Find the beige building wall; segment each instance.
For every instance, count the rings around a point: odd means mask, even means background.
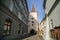
[[[60,18],[59,17],[60,17],[60,0],[46,0],[46,4],[45,7],[47,8],[45,9],[45,14],[47,14],[48,16],[46,17],[46,23],[48,23],[48,24],[46,24],[46,33],[47,33],[48,30],[47,29],[47,25],[48,25],[49,28],[49,31],[48,34],[45,34],[45,36],[47,36],[49,33],[51,29],[54,29],[56,26],[58,27],[60,25]],[[50,40],[54,40],[50,37]],[[46,37],[47,40],[47,37]],[[49,15],[48,14],[49,14]],[[51,20],[52,20],[52,21]],[[50,36],[50,35],[49,35]]]
[[[45,4],[46,10],[45,8],[45,12],[47,15],[50,10],[52,6],[56,0],[46,0],[46,6]]]
[[[44,40],[45,34],[46,26],[45,25],[45,21],[46,21],[44,17],[43,19],[39,24],[39,35],[43,37]]]

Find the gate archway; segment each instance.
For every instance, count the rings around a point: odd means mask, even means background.
[[[33,29],[31,29],[30,32],[30,34],[35,34],[37,32]]]

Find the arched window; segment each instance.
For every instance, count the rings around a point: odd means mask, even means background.
[[[6,36],[10,34],[11,25],[11,21],[7,19],[8,20],[5,20],[4,28],[3,35],[4,36]]]

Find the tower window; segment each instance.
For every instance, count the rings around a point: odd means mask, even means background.
[[[33,27],[33,24],[32,25]]]
[[[19,24],[18,35],[20,33],[21,29],[21,24]]]
[[[33,17],[32,19],[34,19]]]
[[[34,21],[31,22],[34,23]]]
[[[11,25],[11,21],[10,20],[6,20],[4,26],[3,36],[6,36],[10,34]]]

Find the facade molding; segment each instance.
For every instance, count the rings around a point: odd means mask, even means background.
[[[47,17],[48,16],[51,14],[51,13],[56,7],[60,1],[60,0],[56,0],[55,2],[48,13]]]

